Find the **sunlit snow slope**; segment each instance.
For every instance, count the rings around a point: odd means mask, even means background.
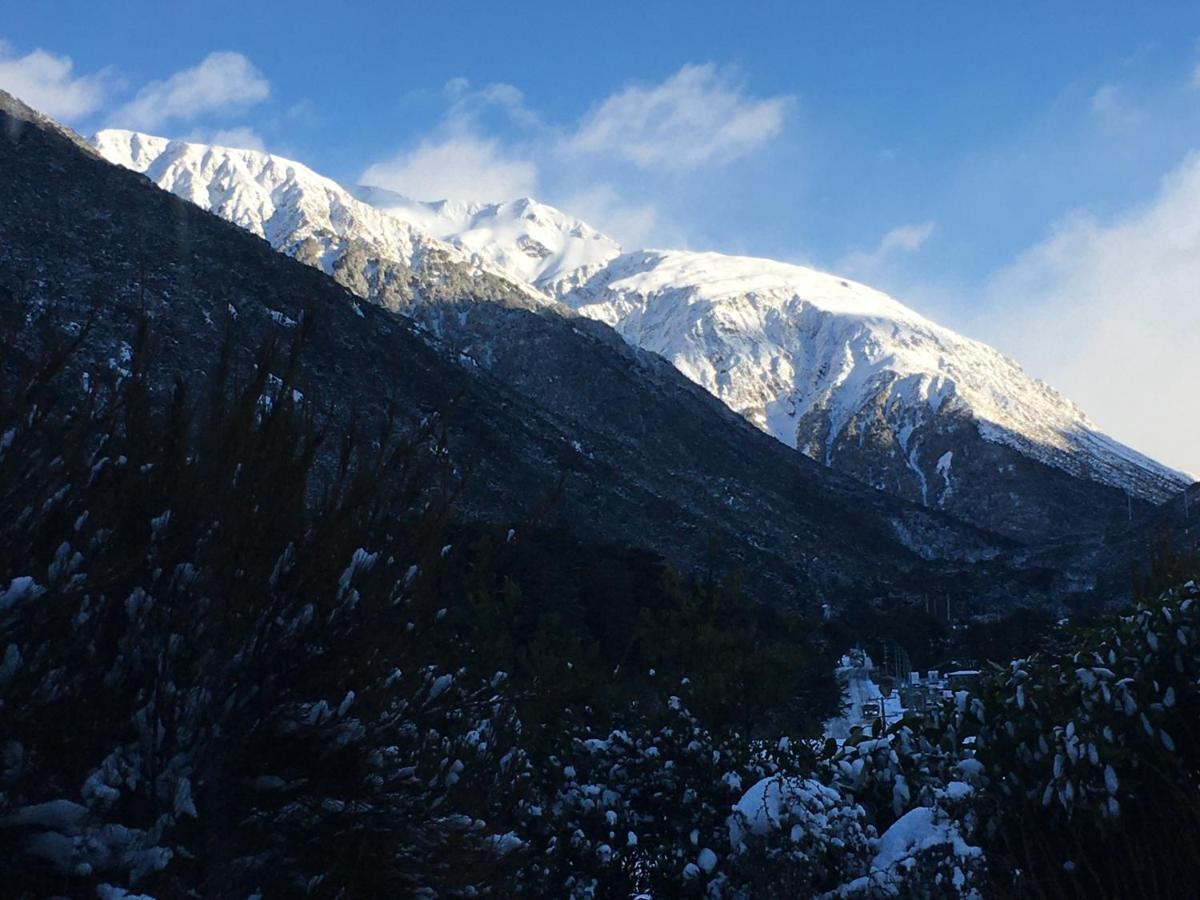
[[[456,201],[420,202],[380,188],[359,186],[351,189],[358,198],[432,236],[446,242],[516,278],[552,293],[573,286],[593,274],[622,251],[617,243],[585,223],[549,206],[527,198],[492,204],[464,203]]]
[[[359,200],[340,185],[297,162],[259,151],[213,146],[112,129],[99,132],[91,140],[95,149],[109,161],[145,174],[153,183],[266,239],[274,248],[324,270],[358,293],[393,308],[404,308],[412,303],[453,295],[455,291],[477,292],[488,288],[486,276],[503,274],[485,260],[445,243],[413,224]],[[543,293],[528,287],[522,279],[507,279],[504,287],[516,287],[532,298],[544,299]]]
[[[626,252],[595,228],[530,198],[491,204],[415,201],[376,187],[344,188],[297,163],[264,153],[173,141],[125,131],[104,131],[92,143],[109,160],[144,173],[159,185],[264,237],[278,249],[324,269],[360,295],[392,308],[469,293],[487,300],[490,291],[518,289],[541,302],[558,300],[584,315],[608,323],[630,342],[661,355],[760,428],[817,460],[892,493],[954,513],[983,526],[1027,538],[1107,527],[1126,515],[1126,498],[1158,504],[1190,480],[1104,435],[1078,407],[995,350],[941,327],[880,292],[835,276],[770,260],[681,251]]]
[[[970,417],[985,440],[1004,444],[1045,463],[1156,502],[1178,491],[1188,479],[1103,435],[1077,406],[992,348],[937,325],[877,290],[808,268],[763,259],[674,251],[644,251],[621,255],[583,285],[563,295],[563,301],[583,313],[609,323],[632,342],[665,356],[680,370],[777,438],[830,465],[869,442],[911,470],[919,498],[933,504],[955,490],[953,447],[928,460],[929,426],[942,419]]]

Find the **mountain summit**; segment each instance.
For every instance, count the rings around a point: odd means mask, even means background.
[[[447,264],[409,272],[419,293],[402,316],[365,301],[314,268],[272,250],[266,242],[78,146],[0,91],[0,163],[9,202],[0,205],[0,313],[20,325],[16,349],[36,359],[45,335],[74,335],[90,323],[77,366],[119,372],[144,319],[159,350],[152,376],[156,395],[169,400],[179,382],[203,390],[226,360],[235,371],[258,371],[264,345],[304,344],[290,383],[330,433],[377,441],[383,425],[409,435],[423,422],[438,422],[454,477],[462,477],[455,513],[465,521],[514,523],[514,531],[569,529],[595,546],[650,553],[689,573],[704,564],[742,573],[749,595],[783,607],[880,601],[895,604],[951,595],[957,608],[1045,598],[1046,574],[1003,559],[1013,542],[861,485],[796,453],[762,433],[656,355],[627,344],[607,326],[545,299],[525,303],[513,283],[485,272],[469,283],[470,269],[459,254],[430,245]],[[309,194],[294,210],[311,223],[329,208],[329,194]],[[200,151],[180,156],[225,173],[245,172]],[[197,196],[237,197],[241,185],[222,182]],[[338,466],[339,439],[323,443],[323,466]],[[280,222],[281,205],[242,205]],[[458,294],[461,288],[498,292],[494,302]],[[330,234],[329,245],[338,254],[350,246],[346,235]],[[281,365],[267,374],[281,380],[290,373]]]
[[[350,189],[357,198],[406,223],[415,229],[446,242],[484,263],[492,265],[510,277],[531,284],[551,295],[559,294],[596,273],[622,251],[615,241],[583,222],[557,209],[530,198],[487,204],[467,204],[455,201],[420,202],[381,188],[357,186]]]

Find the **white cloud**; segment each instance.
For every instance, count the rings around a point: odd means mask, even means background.
[[[446,199],[466,201],[496,202],[537,194],[539,182],[539,166],[528,148],[514,145],[486,135],[481,121],[490,112],[498,110],[503,117],[526,131],[542,127],[536,114],[526,106],[522,92],[510,84],[494,83],[473,90],[468,79],[459,77],[448,80],[441,92],[448,105],[436,130],[414,147],[370,166],[359,177],[360,183],[389,189],[415,199],[429,201]]]
[[[690,169],[711,162],[729,161],[758,149],[781,130],[791,97],[759,99],[748,96],[730,71],[707,65],[686,65],[661,84],[650,87],[632,86],[607,98],[583,118],[577,130],[567,137],[563,146],[568,152],[621,158],[643,168]]]
[[[1090,103],[1091,112],[1101,125],[1111,130],[1119,130],[1139,124],[1143,119],[1142,111],[1136,106],[1123,89],[1113,84],[1104,84],[1092,95]]]
[[[935,231],[935,223],[930,221],[900,225],[888,231],[872,251],[854,250],[842,257],[835,266],[837,272],[868,280],[880,277],[887,266],[895,261],[898,256],[913,253],[919,250]]]
[[[1028,368],[1078,402],[1103,428],[1167,464],[1200,474],[1200,402],[1196,347],[1200,347],[1200,154],[1193,154],[1163,180],[1155,199],[1112,224],[1104,224],[1087,215],[1074,214],[1060,223],[1051,236],[994,277],[988,295],[989,314],[979,329]]]
[[[615,172],[605,162],[629,163],[644,169],[691,169],[705,163],[723,162],[751,152],[778,133],[791,98],[761,99],[747,96],[731,71],[689,64],[657,86],[628,88],[607,98],[574,124],[549,123],[530,107],[520,89],[504,82],[475,86],[464,78],[452,78],[440,90],[445,109],[438,125],[417,144],[368,167],[358,180],[423,200],[452,199],[492,202],[545,191],[545,197],[630,247],[672,236],[685,243],[677,230],[667,224],[645,183],[656,175],[636,172],[623,164]]]
[[[445,127],[474,129],[479,127],[479,119],[490,109],[498,109],[512,122],[525,129],[537,129],[543,127],[539,116],[526,105],[523,93],[515,86],[501,82],[488,84],[473,90],[468,79],[457,77],[449,80],[443,88],[442,94],[451,104],[442,119]]]
[[[457,101],[469,91],[470,85],[470,81],[465,77],[461,76],[457,76],[449,79],[443,87],[442,93],[445,98],[452,101]]]
[[[386,188],[419,200],[498,201],[536,194],[538,167],[531,161],[508,156],[497,141],[465,133],[436,140],[423,142],[414,149],[368,167],[360,177],[360,183]]]
[[[228,148],[266,151],[264,140],[254,129],[248,126],[239,126],[231,128],[208,131],[202,130],[191,133],[184,139]]]
[[[651,204],[629,204],[625,202],[615,188],[610,184],[602,183],[581,189],[567,196],[562,207],[571,215],[580,218],[611,237],[625,247],[643,247],[651,235],[663,231],[658,210]]]
[[[0,87],[40,112],[58,119],[74,120],[93,112],[103,104],[111,78],[107,69],[91,75],[73,76],[73,61],[67,56],[59,56],[38,48],[23,57],[16,57],[7,43],[0,39]]]
[[[234,52],[213,52],[197,65],[177,72],[165,80],[152,82],[139,90],[135,97],[112,114],[110,121],[116,127],[153,130],[172,120],[188,121],[210,114],[243,109],[266,99],[270,93],[270,84],[244,55]]]

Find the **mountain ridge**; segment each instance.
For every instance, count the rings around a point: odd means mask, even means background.
[[[220,357],[222,334],[230,334],[236,364],[254,366],[262,340],[288,340],[299,322],[314,316],[294,385],[324,404],[337,430],[397,408],[407,423],[436,414],[443,421],[455,466],[472,472],[461,501],[463,513],[516,521],[567,480],[545,523],[568,522],[585,537],[647,547],[686,571],[705,563],[718,546],[721,568],[742,573],[749,594],[766,602],[799,605],[857,602],[916,603],[929,591],[949,592],[961,604],[998,604],[1045,598],[1050,572],[1017,569],[1001,559],[1013,544],[945,515],[901,501],[824,468],[758,431],[655,354],[630,346],[603,323],[562,315],[544,305],[509,306],[467,298],[428,304],[447,326],[447,341],[436,340],[436,319],[416,320],[367,303],[314,268],[276,252],[262,239],[78,148],[28,119],[0,94],[0,155],[10,202],[0,207],[0,298],[6,312],[21,315],[25,343],[45,332],[69,333],[90,321],[85,365],[116,366],[140,316],[148,316],[161,349],[157,380],[168,397],[176,378],[202,385]],[[236,311],[236,328],[221,326]]]
[[[268,237],[274,247],[326,271],[362,297],[445,324],[424,297],[447,279],[478,299],[562,309],[558,304],[614,327],[628,342],[657,353],[757,427],[820,462],[885,491],[1029,542],[1118,526],[1129,504],[1157,505],[1179,491],[1190,479],[1107,437],[1078,407],[995,350],[934,323],[887,295],[844,278],[772,260],[672,250],[623,251],[615,242],[571,216],[528,198],[501,204],[423,203],[377,188],[345,188],[295,163],[254,151],[236,151],[121,132],[101,132],[92,142],[111,160],[147,174],[155,183],[266,237],[277,210],[245,201],[265,178],[293,217]],[[435,288],[406,287],[424,276]]]

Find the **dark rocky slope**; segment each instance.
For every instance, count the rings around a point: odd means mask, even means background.
[[[92,321],[85,362],[116,365],[142,309],[150,319],[159,344],[163,385],[179,376],[199,385],[215,366],[227,316],[235,315],[234,350],[246,367],[268,335],[287,336],[304,315],[315,319],[296,384],[342,424],[375,419],[392,402],[413,422],[439,413],[448,427],[451,453],[471,475],[462,505],[466,514],[516,521],[536,507],[566,473],[565,490],[549,514],[585,535],[649,547],[685,569],[699,564],[715,540],[724,566],[744,571],[748,589],[765,600],[799,604],[862,597],[918,602],[929,591],[979,603],[1036,599],[1053,578],[1048,571],[1015,570],[1003,561],[1008,541],[871,489],[805,458],[752,427],[655,356],[632,349],[607,327],[551,311],[446,301],[423,326],[361,302],[322,274],[275,252],[264,242],[94,156],[71,135],[6,96],[0,96],[0,298],[6,316],[25,317],[18,341],[30,347],[45,328],[67,331]]]

